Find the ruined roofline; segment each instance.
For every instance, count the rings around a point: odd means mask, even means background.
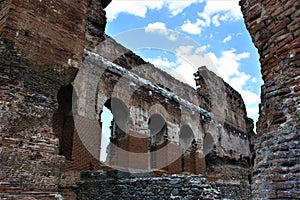
[[[98,54],[90,51],[88,50],[84,50],[84,57],[89,56],[92,58],[101,60],[102,62],[107,64],[106,66],[112,71],[123,76],[130,78],[129,80],[135,81],[137,83],[141,85],[145,85],[150,88],[154,90],[152,91],[157,91],[163,96],[170,99],[170,100],[174,100],[180,103],[180,105],[183,105],[189,108],[195,109],[197,111],[201,114],[208,118],[213,118],[213,113],[212,113],[201,107],[190,102],[182,97],[181,97],[177,95],[173,92],[171,92],[160,86],[144,78],[139,76],[139,75],[132,72],[116,64],[111,62],[105,58]]]
[[[194,90],[196,91],[196,89],[190,85],[186,83],[179,80],[168,73],[155,66],[155,65],[147,61],[146,61],[141,57],[133,52],[129,49],[127,48],[117,41],[112,37],[106,34],[105,35],[105,40],[108,39],[110,40],[117,45],[123,49],[125,55],[125,50],[127,54],[128,53],[132,53],[133,56],[134,54],[135,59],[138,59],[139,61],[139,63],[145,64],[152,67],[156,70],[160,72],[159,73],[166,77],[166,78],[175,80],[177,83]],[[119,59],[117,58],[113,61],[105,56],[100,54],[96,52],[98,51],[91,51],[94,52],[97,54],[98,54],[107,59],[111,62],[120,66],[120,67],[124,68],[128,70],[133,69],[131,68],[127,69],[128,68],[119,65],[120,64],[115,63],[115,60]],[[195,71],[196,73],[196,70]]]
[[[215,78],[216,78],[222,81],[226,87],[227,88],[231,91],[236,95],[242,99],[242,97],[240,93],[236,90],[228,83],[221,77],[213,71],[209,69],[205,66],[202,66],[198,68],[199,73],[200,71],[204,71],[204,70],[206,71]]]
[[[212,78],[211,77],[218,79],[218,81],[222,81],[222,82],[226,89],[226,92],[229,96],[228,91],[228,90],[238,98],[242,100],[242,102],[245,114],[245,119],[248,118],[252,120],[254,119],[249,118],[247,114],[247,111],[244,100],[242,97],[243,96],[228,83],[221,77],[218,75],[216,73],[205,66],[200,66],[202,67],[199,67],[197,72],[193,75],[195,75],[198,71],[200,75],[201,73],[199,72],[204,71],[210,74],[209,75],[208,78]]]
[[[116,64],[120,67],[129,71],[134,68],[140,69],[144,66],[145,68],[149,67],[152,69],[151,73],[136,73],[141,77],[150,81],[150,82],[155,83],[161,87],[167,90],[171,91],[175,93],[179,96],[183,97],[193,104],[199,104],[198,98],[199,94],[196,88],[196,82],[195,84],[195,88],[177,79],[166,72],[156,67],[152,64],[143,60],[144,59],[135,54],[130,50],[118,42],[113,38],[111,36],[105,35],[105,39],[100,45],[100,47],[105,47],[94,50],[94,52],[109,60],[111,62]],[[241,95],[233,88],[220,77],[210,70],[205,67],[206,71],[210,74],[210,77],[215,78],[223,83],[227,94],[232,93],[237,99],[241,99],[241,103],[243,108],[243,112],[245,113],[244,118],[248,118],[246,107]],[[111,52],[106,52],[103,50],[107,50],[108,45],[115,47]],[[160,79],[167,80],[165,84],[161,85]],[[122,66],[117,62],[121,61],[117,59],[123,59]],[[126,57],[126,53],[128,55],[129,52],[132,57],[130,58]],[[199,66],[198,71],[202,68]],[[215,116],[219,113],[214,113]],[[194,72],[197,72],[196,68]],[[156,73],[156,76],[152,75]],[[138,62],[135,61],[138,60]]]
[[[121,44],[109,35],[105,34],[105,39],[101,44],[100,42],[99,48],[91,51],[105,58],[111,62],[116,64],[122,68],[129,70],[129,71],[135,68],[143,67],[143,65],[147,65],[147,67],[150,67],[157,72],[156,74],[161,77],[151,77],[153,73],[146,74],[138,73],[139,76],[159,85],[159,86],[176,93],[176,94],[180,96],[184,96],[191,102],[195,104],[199,102],[191,98],[188,93],[194,98],[199,96],[196,87],[196,82],[194,87],[193,87],[181,81],[174,77],[150,63],[145,61],[144,59],[132,52],[132,51]],[[217,78],[217,80],[221,81],[227,90],[231,91],[237,98],[242,100],[243,108],[245,113],[245,117],[248,117],[245,105],[241,95],[233,88],[219,76],[212,71],[205,67],[204,71],[209,72],[211,78]],[[158,78],[162,78],[168,80],[163,86]],[[109,45],[115,47],[113,50],[107,49]],[[202,66],[195,70],[195,74],[196,73],[203,68]],[[179,91],[180,88],[184,88],[185,91]],[[125,57],[129,55],[134,57]],[[174,90],[174,85],[176,87]],[[109,50],[111,51],[104,51]]]

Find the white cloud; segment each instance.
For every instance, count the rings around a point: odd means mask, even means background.
[[[203,28],[206,27],[210,27],[211,25],[212,24],[217,27],[221,25],[221,21],[233,21],[237,20],[242,19],[242,14],[239,5],[239,0],[207,0],[203,12],[199,12],[198,14],[199,18],[193,23],[189,20],[185,21],[181,27],[182,30],[190,34],[200,34]]]
[[[176,63],[168,60],[167,58],[162,58],[160,55],[159,57],[153,58],[147,58],[145,59],[146,61],[151,63],[155,65],[157,67],[164,70],[165,69],[170,69],[176,66]]]
[[[249,52],[237,53],[235,49],[231,49],[223,52],[219,58],[212,52],[208,53],[209,56],[213,61],[217,67],[220,76],[232,87],[240,93],[244,101],[248,111],[248,115],[256,121],[258,117],[258,104],[260,101],[259,95],[247,89],[246,86],[251,82],[256,79],[250,75],[240,71],[239,66],[240,68],[240,61],[243,59],[249,58],[250,54]]]
[[[221,14],[218,14],[212,17],[212,23],[217,27],[221,25],[219,21],[220,15]]]
[[[181,27],[182,30],[190,34],[200,34],[203,27],[208,27],[212,24],[217,27],[221,25],[220,21],[232,21],[240,19],[242,19],[242,14],[239,7],[238,0],[231,1],[217,0],[207,0],[206,5],[203,11],[203,12],[198,13],[199,18],[197,19],[195,23],[193,23],[189,20],[185,21],[183,25]]]
[[[170,74],[175,78],[195,88],[195,83],[193,74],[198,70],[188,62],[185,60],[179,57],[176,63],[178,64],[176,68],[171,71]]]
[[[117,17],[121,12],[144,18],[146,15],[148,10],[161,9],[165,7],[167,8],[171,16],[175,16],[182,12],[184,9],[188,7],[193,3],[199,2],[199,3],[203,1],[204,0],[196,0],[180,1],[168,0],[150,1],[134,0],[136,1],[130,0],[114,0],[107,6],[106,10],[108,21],[111,21],[117,18]]]
[[[239,0],[230,0],[232,1],[226,0],[207,0],[207,3],[203,11],[204,12],[199,13],[199,16],[204,18],[206,21],[207,25],[210,25],[211,19],[212,17],[216,21],[220,21],[218,20],[224,21],[231,20],[229,21],[242,19],[242,14],[239,5]]]
[[[229,34],[228,36],[224,38],[222,42],[225,43],[229,42],[232,38],[231,34],[230,36]]]
[[[237,54],[235,49],[230,49],[232,50],[223,51],[221,57],[217,58],[217,57],[214,53],[210,52],[207,54],[217,67],[219,73],[222,78],[227,82],[229,82],[229,79],[233,77],[231,76],[237,76],[241,74],[239,70],[240,63],[239,61],[246,58],[249,58],[250,54],[249,52],[238,53]]]
[[[194,24],[190,22],[192,21],[188,20],[186,21],[185,21],[183,25],[181,27],[182,30],[190,34],[200,34],[202,30],[200,26],[201,25],[197,23],[199,22],[194,23]]]
[[[251,79],[251,82],[256,83],[259,81],[254,77]]]
[[[176,41],[177,40],[177,36],[173,33],[175,32],[173,31],[168,30],[165,24],[166,23],[160,22],[155,22],[153,23],[148,24],[145,28],[145,32],[146,32],[150,33],[149,32],[162,34],[168,37],[166,38],[170,40],[172,41]]]
[[[154,23],[148,24],[146,28],[145,27],[146,31],[147,31],[147,30],[151,32],[153,30],[151,29],[156,29],[167,30],[166,25],[164,23],[160,22],[156,22]]]
[[[182,12],[185,8],[189,7],[192,3],[198,2],[202,2],[204,0],[190,0],[186,1],[172,0],[166,0],[166,6],[170,12],[171,14],[171,16],[175,16]]]
[[[127,0],[121,1],[115,0],[110,3],[105,10],[106,10],[106,15],[108,19],[108,21],[111,21],[117,18],[118,15],[123,12],[129,14],[140,17],[145,17],[148,9],[152,10],[155,9],[160,9],[163,7],[164,3],[163,1],[125,1]]]
[[[198,67],[205,65],[206,66],[211,70],[216,72],[216,70],[214,70],[213,62],[212,62],[207,54],[205,54],[205,50],[210,45],[206,45],[201,47],[197,47],[190,45],[188,46],[180,46],[176,49],[175,53],[178,59],[176,62],[177,64],[176,68],[171,71],[170,74],[181,81],[186,83],[195,88],[195,83],[193,74],[197,71]]]

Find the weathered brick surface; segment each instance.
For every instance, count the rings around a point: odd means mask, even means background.
[[[77,192],[79,199],[94,199],[95,197],[103,199],[169,199],[221,199],[220,192],[213,188],[209,182],[201,175],[165,175],[156,178],[150,177],[146,177],[134,178],[134,173],[132,178],[126,177],[121,178],[116,175],[111,174],[109,175],[100,171],[95,172],[82,172],[80,181],[78,183],[79,186]]]
[[[84,46],[85,36],[86,13],[87,1],[70,1],[66,0],[62,1],[50,1],[46,0],[42,1],[33,1],[11,0],[6,2],[4,9],[5,13],[4,22],[1,26],[1,39],[8,39],[15,42],[15,47],[17,50],[19,55],[35,63],[41,64],[52,65],[55,63],[67,66],[68,60],[69,58],[75,62],[81,62],[82,54]]]
[[[299,172],[300,163],[299,156],[299,149],[300,129],[299,125],[300,115],[300,94],[298,88],[300,81],[300,71],[299,67],[300,61],[300,43],[299,36],[300,28],[299,24],[300,18],[299,13],[300,3],[298,0],[284,1],[259,1],[241,0],[240,3],[244,16],[245,22],[254,43],[258,50],[260,57],[262,77],[264,81],[261,93],[260,115],[257,125],[257,135],[254,146],[256,155],[253,176],[253,198],[288,199],[296,199],[300,198],[299,193],[300,189],[295,183],[300,181]]]
[[[115,146],[110,145],[109,160],[110,164],[117,168],[163,169],[171,173],[202,173],[216,181],[225,182],[230,185],[232,177],[238,182],[247,181],[249,165],[240,164],[251,157],[249,138],[253,127],[251,119],[246,118],[245,106],[240,95],[220,78],[208,71],[199,69],[198,73],[205,78],[207,90],[203,91],[196,90],[181,82],[144,61],[127,49],[104,35],[106,21],[104,9],[110,0],[73,1],[67,0],[53,2],[48,0],[36,1],[4,0],[0,6],[0,70],[1,90],[0,101],[1,115],[0,138],[1,144],[0,187],[1,197],[21,198],[29,196],[39,198],[61,198],[57,193],[60,179],[60,191],[68,198],[75,198],[74,188],[80,170],[110,169],[98,163],[101,146],[101,112],[104,105],[111,108],[115,118],[112,128],[111,141]],[[279,91],[271,85],[269,95],[275,98],[300,91],[296,88],[282,87]],[[165,127],[157,133],[151,126],[151,116],[160,115]],[[279,110],[273,115],[271,123],[276,124],[287,121],[289,117]],[[182,126],[187,126],[191,129],[189,133],[192,140],[185,143],[179,137]],[[279,158],[273,159],[287,167],[293,174],[297,169],[293,164],[296,160],[283,161]],[[282,139],[280,149],[295,148],[298,144]],[[203,189],[207,187],[206,183],[194,191],[195,195],[213,195]],[[169,188],[173,195],[186,195],[189,190]],[[276,39],[278,44],[291,40],[291,34],[286,34]],[[120,110],[114,111],[107,103],[116,100]],[[291,105],[288,110],[293,120],[298,117],[292,114],[295,110]],[[154,179],[145,181],[154,188],[156,183]],[[206,145],[206,135],[211,135],[211,141]],[[290,29],[294,31],[296,25],[291,22]],[[290,5],[289,11],[293,17],[294,11]],[[127,190],[134,191],[129,184]],[[90,188],[86,188],[85,194],[90,192]],[[206,152],[206,146],[213,147]],[[288,183],[285,188],[293,187]],[[257,16],[260,9],[255,9]],[[269,146],[276,148],[271,142]],[[117,64],[110,63],[105,58]],[[275,65],[274,61],[269,65]]]

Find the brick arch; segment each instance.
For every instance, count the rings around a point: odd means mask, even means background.
[[[184,124],[183,126],[182,124],[179,134],[179,142],[181,149],[182,156],[181,157],[182,171],[184,172],[188,172],[195,173],[196,169],[195,162],[195,157],[196,149],[192,147],[194,147],[196,142],[194,133],[190,126],[188,124]]]
[[[164,117],[159,113],[154,113],[152,114],[151,114],[148,120],[148,126],[150,133],[148,141],[149,150],[150,154],[150,168],[153,169],[159,169],[161,165],[162,166],[166,167],[167,165],[165,163],[167,156],[167,152],[163,150],[160,150],[167,146],[168,140],[168,128],[167,123]]]
[[[157,114],[161,115],[166,122],[170,119],[168,112],[164,106],[160,104],[156,104],[152,105],[149,109],[148,114],[149,112],[149,117],[150,119],[151,115]]]
[[[108,147],[107,164],[122,167],[128,167],[129,163],[128,156],[129,155],[125,153],[131,150],[129,148],[130,144],[129,135],[129,130],[131,125],[131,121],[130,112],[128,108],[124,102],[120,99],[116,98],[110,98],[106,100],[103,106],[107,107],[111,112],[113,116],[113,119],[111,123],[111,132],[110,143]]]
[[[61,87],[59,90],[57,94],[58,108],[56,112],[54,113],[53,118],[53,128],[54,132],[59,139],[59,154],[65,156],[66,160],[67,160],[71,161],[72,159],[73,148],[74,130],[74,121],[72,111],[72,100],[73,86],[71,85],[66,85],[68,86]]]

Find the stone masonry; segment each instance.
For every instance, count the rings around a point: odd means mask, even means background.
[[[299,91],[299,32],[299,1],[265,1],[241,0],[240,4],[244,15],[246,25],[260,54],[264,84],[262,88],[262,101],[260,107],[260,117],[257,126],[257,135],[254,139],[255,154],[252,151],[253,121],[247,117],[245,106],[241,96],[220,78],[203,66],[194,73],[197,90],[177,80],[146,62],[105,34],[106,18],[104,8],[109,4],[110,0],[87,0],[83,1],[65,0],[55,2],[47,0],[35,1],[3,0],[0,6],[0,117],[0,198],[17,199],[29,197],[39,199],[57,199],[63,196],[67,199],[81,198],[81,195],[91,195],[92,199],[99,198],[99,192],[105,191],[103,198],[110,194],[104,180],[111,179],[105,175],[96,176],[100,179],[94,182],[79,173],[84,170],[93,170],[85,174],[104,173],[96,170],[131,169],[181,174],[203,174],[212,184],[208,184],[201,175],[194,176],[198,186],[191,185],[193,195],[200,198],[206,188],[214,194],[206,194],[212,198],[249,198],[249,184],[252,183],[252,194],[254,199],[299,199]],[[183,182],[184,187],[176,190],[175,184],[165,191],[167,195],[186,196],[191,176],[178,175],[173,177],[136,179],[119,179],[126,184],[116,186],[125,190],[132,189],[129,183],[133,182],[151,197],[150,191],[144,190],[144,185],[151,183],[153,188],[166,183]],[[110,142],[106,166],[99,162],[102,132],[101,114],[104,107],[108,107],[114,117],[111,125]],[[250,171],[253,158],[255,163],[251,176]],[[88,191],[99,188],[94,195]],[[210,187],[212,186],[219,190],[220,194]]]
[[[296,0],[284,1],[279,1],[241,0],[240,3],[244,16],[245,22],[254,43],[257,48],[260,55],[261,71],[264,83],[261,89],[261,99],[259,120],[257,124],[257,135],[255,139],[254,146],[256,156],[254,165],[252,191],[254,199],[299,199],[300,197],[300,135],[300,67],[300,1]]]

